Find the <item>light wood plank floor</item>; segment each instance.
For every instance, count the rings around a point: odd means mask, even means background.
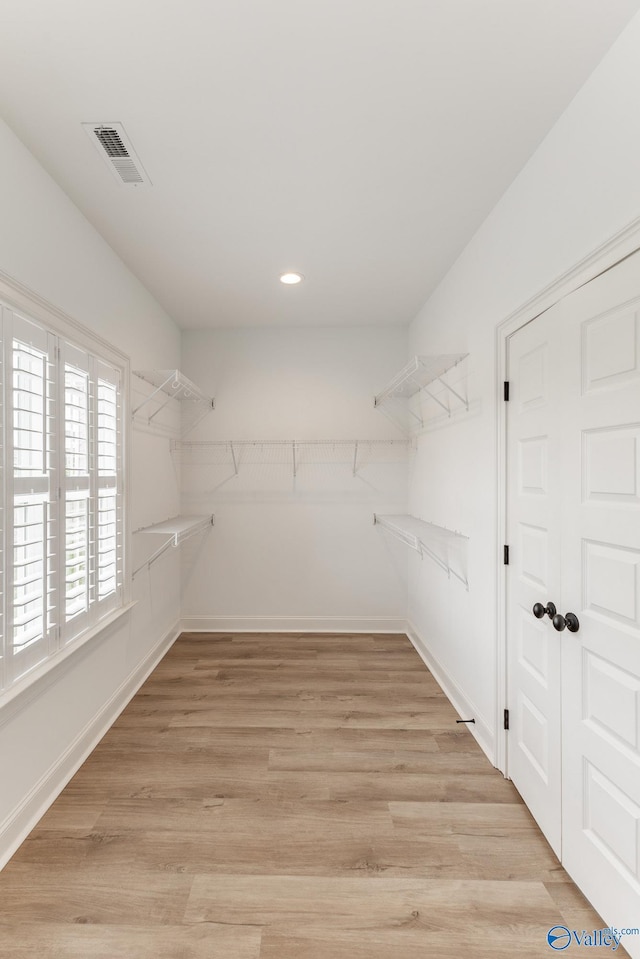
[[[554,956],[545,935],[557,923],[582,931],[605,926],[563,871],[511,784],[492,768],[404,636],[183,634],[0,876],[0,956],[15,959],[393,959],[510,959]],[[610,955],[612,950],[594,948],[589,955]]]

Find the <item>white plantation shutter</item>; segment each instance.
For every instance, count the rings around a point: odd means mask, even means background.
[[[118,585],[117,521],[118,509],[115,490],[101,489],[98,494],[98,601],[104,601],[116,595]]]
[[[100,361],[97,366],[97,598],[99,605],[112,607],[120,602],[120,585],[123,579],[123,552],[121,546],[124,535],[123,523],[121,443],[121,404],[120,373]]]
[[[125,563],[124,556],[122,371],[89,351],[80,348],[38,323],[0,305],[0,396],[6,413],[0,416],[2,478],[0,490],[0,689],[6,688],[71,641],[76,639],[124,602]]]
[[[62,635],[65,642],[74,637],[89,625],[89,612],[92,598],[93,560],[93,529],[90,491],[92,415],[90,372],[90,360],[87,354],[66,343],[62,345],[64,385],[64,476],[63,487],[64,509],[64,609]]]
[[[63,344],[64,370],[65,447],[64,490],[65,566],[64,586],[65,608],[62,634],[64,642],[68,642],[121,602],[123,538],[120,469],[120,396],[118,371],[94,357],[68,344]]]
[[[5,470],[4,457],[0,455],[0,691],[6,683],[5,670],[6,661],[5,648],[6,635],[4,610],[5,606],[5,593],[4,589],[5,571],[4,537],[1,533],[6,527],[5,494]],[[3,382],[4,378],[4,331],[2,321],[2,308],[0,305],[0,450],[5,450],[4,433],[4,410],[5,406]]]
[[[90,573],[91,533],[90,506],[88,494],[72,494],[66,496],[65,509],[65,622],[69,622],[82,614],[88,613],[90,602]]]
[[[12,517],[7,516],[7,595],[10,601],[6,605],[8,677],[15,680],[49,655],[57,638],[57,521],[55,503],[57,465],[54,439],[56,406],[55,338],[50,333],[26,318],[11,313],[5,325],[6,369],[10,375],[6,447],[7,453],[7,505]]]

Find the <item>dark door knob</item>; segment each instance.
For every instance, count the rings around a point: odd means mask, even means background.
[[[533,607],[533,613],[536,618],[541,619],[546,613],[551,620],[556,614],[557,611],[555,606],[552,602],[548,602],[546,607],[540,603],[536,603]]]
[[[560,614],[553,615],[553,625],[556,630],[560,632],[566,628],[571,632],[577,632],[579,629],[579,621],[576,615],[572,612],[568,612],[565,617]]]

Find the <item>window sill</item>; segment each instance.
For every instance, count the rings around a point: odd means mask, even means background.
[[[42,663],[36,666],[0,695],[0,727],[6,723],[56,681],[65,663],[74,658],[78,661],[94,649],[96,638],[105,639],[130,613],[137,603],[133,601],[115,610],[106,616],[99,622]]]

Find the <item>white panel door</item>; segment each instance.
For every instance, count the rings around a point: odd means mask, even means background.
[[[562,387],[561,366],[553,340],[555,335],[552,319],[544,316],[520,330],[510,341],[509,361],[510,399],[508,406],[508,539],[510,550],[508,585],[508,651],[510,724],[508,766],[510,776],[556,853],[560,856],[561,806],[560,675],[560,637],[556,634],[546,613],[540,620],[533,615],[534,604],[545,608],[555,599],[560,576],[561,438],[555,422]]]
[[[562,613],[571,610],[579,616],[580,630],[576,633],[563,632],[563,863],[607,921],[619,928],[640,926],[640,257],[635,255],[565,300],[559,330],[562,354],[573,359],[565,368],[566,397],[563,417],[569,428],[563,449],[565,488],[562,518]],[[622,942],[632,955],[640,955],[640,937],[629,937]]]
[[[640,254],[636,254],[568,297],[510,338],[508,365],[512,399],[508,409],[508,529],[512,563],[508,571],[508,641],[510,729],[508,755],[509,773],[562,862],[608,924],[621,928],[638,926],[640,913]],[[538,389],[537,420],[526,401],[535,377],[545,370],[544,388]],[[533,599],[544,605],[555,603],[560,619],[534,618]],[[640,936],[622,941],[630,955],[640,957]],[[570,612],[578,618],[579,630],[563,628]],[[532,361],[537,352],[545,361]]]

